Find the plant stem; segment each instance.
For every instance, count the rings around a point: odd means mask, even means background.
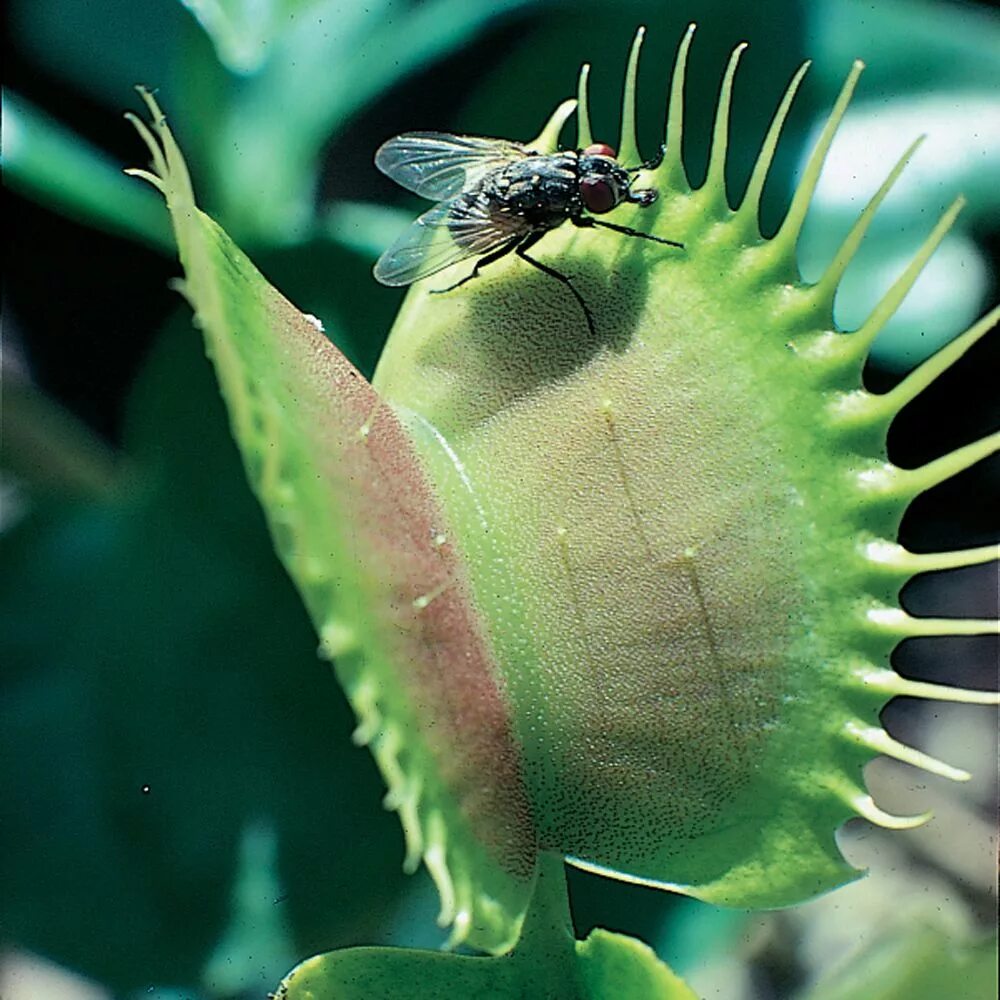
[[[579,996],[576,965],[575,940],[569,907],[563,857],[554,853],[543,853],[539,859],[539,869],[534,891],[517,947],[510,957],[522,967],[522,975],[547,997],[574,998]]]

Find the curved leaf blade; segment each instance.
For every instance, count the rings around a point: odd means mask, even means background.
[[[535,862],[534,833],[504,699],[493,671],[492,653],[467,584],[462,555],[407,431],[395,414],[322,332],[318,321],[299,312],[269,284],[219,226],[197,209],[183,159],[153,99],[145,93],[158,139],[139,121],[134,123],[150,144],[156,172],[135,171],[163,191],[171,212],[186,278],[182,288],[193,306],[215,367],[251,485],[266,511],[276,548],[302,595],[321,638],[321,652],[330,657],[358,715],[357,743],[369,743],[389,786],[389,802],[400,812],[408,847],[408,868],[423,858],[442,893],[442,923],[455,924],[454,937],[499,952],[513,946],[530,890]]]

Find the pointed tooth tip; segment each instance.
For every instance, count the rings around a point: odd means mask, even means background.
[[[452,929],[448,939],[443,946],[444,950],[449,951],[453,950],[460,945],[467,939],[472,920],[472,914],[468,908],[463,907],[455,912],[450,922]]]
[[[904,830],[915,829],[928,823],[934,816],[933,809],[920,814],[906,816],[889,813],[879,807],[870,795],[863,795],[857,797],[853,803],[854,809],[859,816],[876,825],[886,829],[897,830]]]
[[[885,817],[891,817],[891,823],[887,821],[883,825],[888,829],[905,831],[919,828],[927,824],[933,819],[935,814],[933,810],[929,810],[920,814],[909,816],[898,816],[885,813]]]

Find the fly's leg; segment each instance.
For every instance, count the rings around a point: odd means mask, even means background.
[[[570,216],[573,224],[581,228],[590,228],[597,227],[609,229],[628,236],[637,237],[682,249],[685,247],[682,243],[664,239],[631,228],[593,219],[588,216]]]
[[[597,336],[592,314],[582,296],[573,284],[569,277],[544,264],[528,255],[526,251],[536,243],[544,233],[536,233],[529,236],[514,248],[517,255],[543,273],[554,278],[568,288],[583,310],[591,336]]]
[[[481,268],[500,259],[516,249],[519,238],[507,242],[495,250],[487,254],[476,261],[471,272],[460,280],[445,288],[431,290],[431,294],[441,294],[452,291],[469,281],[479,276],[479,272]]]
[[[545,233],[540,231],[523,238],[512,240],[476,261],[471,272],[457,282],[445,288],[431,290],[431,294],[440,294],[451,291],[479,276],[480,269],[504,257],[512,251],[537,269],[565,285],[576,299],[584,313],[588,328],[592,336],[597,335],[592,315],[583,298],[567,276],[533,258],[526,253]]]
[[[654,170],[660,166],[665,156],[666,148],[666,143],[660,145],[657,155],[633,168],[626,168],[628,173],[636,173],[646,170]]]

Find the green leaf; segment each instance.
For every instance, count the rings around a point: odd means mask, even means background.
[[[382,948],[355,948],[314,957],[302,963],[287,976],[276,994],[276,1000],[367,1000],[372,997],[390,997],[394,1000],[452,1000],[457,997],[482,998],[486,1000],[516,1000],[524,996],[522,986],[514,976],[509,958],[475,958],[408,949]],[[552,995],[552,1000],[575,1000],[574,994],[563,991]]]
[[[450,1000],[454,997],[483,997],[489,1000],[521,1000],[527,996],[553,1000],[697,1000],[696,995],[639,940],[597,929],[584,941],[572,940],[561,858],[544,857],[519,945],[509,954],[498,958],[477,958],[403,949],[357,948],[317,956],[301,964],[286,977],[278,991],[277,1000],[360,1000],[371,997],[391,997],[395,1000]]]
[[[469,595],[454,533],[401,422],[318,328],[317,320],[302,314],[272,288],[220,228],[196,208],[185,165],[155,102],[146,94],[158,140],[136,120],[151,149],[156,173],[136,171],[164,193],[172,216],[186,277],[183,287],[206,338],[251,483],[268,514],[276,547],[302,594],[328,656],[360,719],[355,741],[369,744],[389,786],[389,802],[399,811],[407,840],[407,867],[424,859],[442,894],[442,923],[455,923],[455,935],[488,950],[504,951],[514,943],[531,887],[536,847],[504,701],[493,674],[492,653]]]
[[[585,941],[577,942],[576,949],[587,1000],[639,1000],[644,997],[659,1000],[697,1000],[696,994],[670,968],[660,961],[649,947],[636,939],[597,928]]]
[[[19,806],[5,814],[0,868],[6,940],[52,958],[123,994],[156,982],[192,986],[223,930],[241,915],[227,913],[242,833],[262,822],[273,830],[283,891],[259,899],[256,914],[242,913],[242,926],[249,935],[278,920],[292,929],[295,956],[387,933],[386,920],[403,892],[398,824],[380,808],[381,782],[367,755],[350,745],[351,712],[324,664],[316,659],[314,632],[274,554],[257,504],[249,493],[209,362],[186,316],[178,316],[155,342],[129,399],[124,444],[111,482],[95,492],[88,475],[69,497],[25,484],[25,516],[4,534],[0,586],[0,631],[4,633],[0,799]],[[274,982],[290,965],[286,953],[267,967]],[[35,449],[46,449],[47,420],[35,427]],[[251,962],[242,974],[261,973]]]
[[[804,1000],[941,1000],[992,1000],[996,995],[997,971],[997,942],[996,937],[973,944],[960,939],[931,920],[920,923],[904,920],[884,933],[861,952],[823,977],[823,981],[805,994]]]
[[[331,238],[365,256],[373,262],[385,248],[391,244],[412,220],[410,214],[402,210],[371,203],[342,201],[332,204],[326,213],[324,230]]]
[[[498,958],[474,958],[403,949],[359,948],[318,956],[303,963],[287,977],[277,994],[278,1000],[365,1000],[372,997],[390,997],[394,1000],[452,1000],[458,996],[488,1000],[521,1000],[525,997],[543,997],[547,1000],[697,1000],[696,994],[642,943],[632,938],[596,929],[586,941],[576,943],[577,966],[555,977],[545,964],[519,962],[518,953]]]
[[[596,929],[586,941],[577,941],[577,967],[558,977],[543,965],[519,963],[517,953],[501,958],[472,958],[399,948],[355,948],[318,956],[300,964],[285,980],[277,995],[280,1000],[366,1000],[370,997],[391,997],[395,1000],[452,1000],[456,997],[482,997],[486,1000],[520,1000],[527,996],[558,1000],[687,1000],[697,1000],[696,994],[639,940]],[[548,989],[540,984],[549,979]]]
[[[5,180],[14,189],[77,221],[162,249],[168,249],[172,243],[169,230],[154,196],[131,183],[108,157],[10,91],[3,92],[3,165]]]
[[[404,78],[463,45],[497,19],[523,7],[534,0],[505,0],[487,5],[458,0],[443,0],[394,6],[389,17],[386,0],[344,6],[339,0],[318,0],[305,8],[272,43],[268,58],[257,73],[243,81],[215,135],[211,153],[217,186],[211,193],[213,203],[238,236],[277,243],[293,242],[305,238],[311,230],[317,172],[323,147],[354,114]]]
[[[8,6],[11,40],[16,50],[55,79],[69,83],[81,93],[97,99],[118,114],[125,93],[139,82],[148,81],[165,84],[171,79],[172,66],[191,16],[173,0],[157,0],[151,3],[136,3],[132,0],[96,0],[89,2],[74,0],[13,0]]]
[[[297,16],[323,0],[180,0],[197,19],[214,43],[219,60],[233,72],[247,74],[257,71],[270,55],[271,50],[281,33],[293,26]]]
[[[107,496],[115,488],[118,471],[114,453],[86,425],[29,384],[19,381],[15,374],[4,374],[3,418],[4,426],[0,447],[0,463],[5,472],[11,473],[32,492],[91,498]]]
[[[778,233],[767,239],[759,230],[760,196],[801,71],[775,119],[742,202],[732,209],[726,186],[728,111],[740,47],[726,70],[706,182],[693,190],[683,160],[683,85],[689,30],[677,61],[663,163],[634,179],[660,192],[656,207],[621,206],[618,218],[683,247],[654,245],[631,234],[561,230],[546,236],[544,253],[572,279],[593,317],[551,279],[509,259],[451,297],[413,288],[379,364],[375,393],[195,206],[181,158],[160,118],[152,182],[164,191],[174,216],[190,296],[207,337],[254,487],[270,516],[274,536],[361,719],[358,740],[371,741],[409,838],[411,864],[422,854],[437,882],[456,937],[499,952],[516,938],[535,846],[565,853],[582,867],[735,907],[787,905],[856,877],[836,847],[835,829],[853,814],[896,829],[917,825],[927,817],[889,815],[874,803],[861,782],[863,764],[881,752],[958,781],[965,773],[893,740],[877,723],[884,701],[900,694],[989,704],[995,695],[915,684],[889,670],[889,653],[904,636],[993,632],[995,621],[912,619],[898,607],[899,588],[916,571],[984,562],[985,550],[919,556],[894,544],[909,500],[995,451],[995,435],[911,471],[887,463],[884,436],[897,412],[989,328],[989,315],[884,398],[864,392],[860,376],[872,342],[945,235],[961,204],[948,209],[902,276],[852,337],[833,328],[833,301],[845,269],[901,164],[865,210],[826,273],[814,284],[799,279],[795,246],[828,149],[861,71],[856,65],[833,109]],[[629,64],[620,150],[636,150],[633,109],[639,37]],[[532,148],[554,150],[559,114]],[[442,569],[430,552],[454,558]]]

